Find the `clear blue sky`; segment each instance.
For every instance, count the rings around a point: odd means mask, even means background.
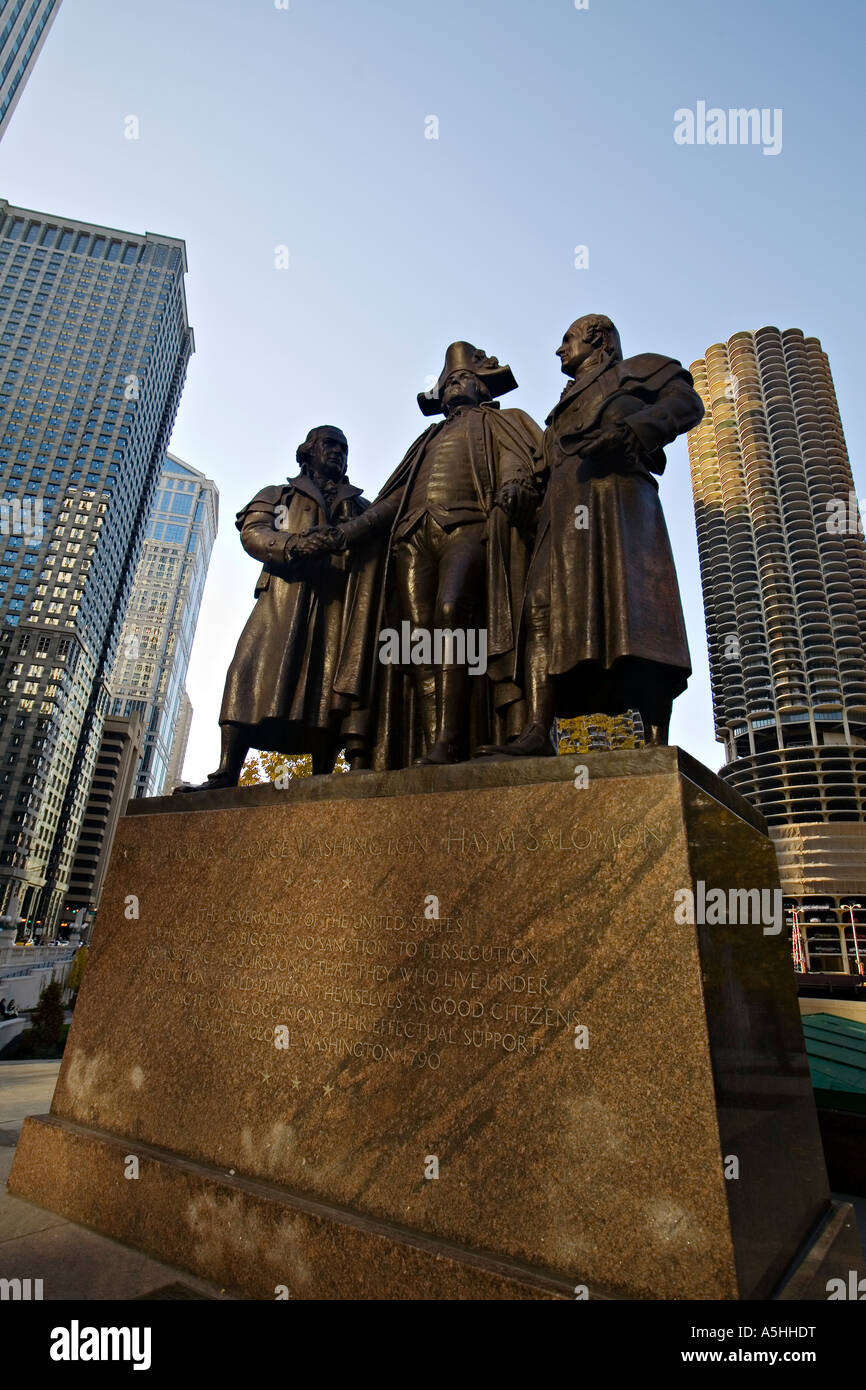
[[[289,10],[255,0],[65,0],[0,148],[0,192],[15,204],[140,232],[152,230],[185,238],[189,250],[188,302],[197,342],[171,449],[216,480],[221,493],[221,521],[188,684],[195,712],[185,776],[197,779],[216,765],[218,711],[226,668],[252,603],[257,566],[241,551],[232,516],[261,486],[293,473],[295,446],[314,423],[337,423],[350,439],[350,476],[372,496],[423,426],[414,396],[441,367],[446,343],[464,337],[511,364],[521,388],[506,399],[542,420],[564,384],[553,352],[570,320],[587,311],[608,312],[620,326],[625,352],[661,351],[691,362],[711,343],[770,323],[820,337],[833,367],[859,495],[864,495],[863,336],[864,157],[862,72],[866,8],[861,0],[592,0],[585,12],[562,0],[290,0]],[[673,738],[715,768],[722,758],[713,736],[687,449],[681,440],[671,450],[661,491],[679,572],[696,675],[675,710]],[[677,146],[672,113],[701,100],[711,106],[783,109],[783,148],[775,158],[754,147]],[[590,269],[574,269],[575,245],[590,247]],[[126,116],[139,116],[140,140],[124,139]],[[289,270],[274,267],[274,247],[289,246]],[[424,138],[429,115],[439,119],[439,140]]]

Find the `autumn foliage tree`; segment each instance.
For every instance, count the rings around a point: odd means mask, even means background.
[[[312,764],[310,755],[290,755],[274,752],[251,750],[244,764],[239,780],[239,785],[246,786],[308,777],[312,775]],[[342,751],[338,755],[335,766],[335,772],[348,772],[348,765]]]
[[[89,948],[85,945],[81,945],[78,950],[67,974],[65,983],[71,994],[71,1007],[74,1007],[81,984]]]

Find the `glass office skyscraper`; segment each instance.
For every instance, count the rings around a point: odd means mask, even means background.
[[[115,665],[111,678],[112,715],[124,717],[137,711],[145,726],[145,745],[133,792],[137,796],[156,796],[174,789],[166,784],[176,738],[188,737],[188,721],[184,722],[184,685],[218,519],[218,492],[213,482],[172,454],[167,454],[161,472],[158,490],[137,569]]]
[[[22,915],[46,937],[56,929],[109,701],[108,681],[193,344],[185,302],[186,253],[182,240],[151,234],[137,235],[12,207],[0,199],[0,796],[0,910],[16,895]]]
[[[60,6],[61,0],[0,0],[0,138],[4,133],[19,97],[46,37],[49,28]]]

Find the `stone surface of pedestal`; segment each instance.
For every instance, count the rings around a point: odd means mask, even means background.
[[[683,920],[682,893],[777,889],[776,858],[759,816],[713,775],[675,748],[333,777],[132,803],[120,826],[51,1115],[25,1122],[9,1189],[253,1297],[337,1298],[568,1297],[741,1298],[769,1297],[831,1208],[786,938],[764,920],[706,925]]]

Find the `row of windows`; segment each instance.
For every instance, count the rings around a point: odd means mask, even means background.
[[[125,542],[129,537],[134,508],[131,504],[132,500],[139,500],[147,477],[149,500],[153,495],[149,476],[148,460],[153,458],[153,445],[158,449],[167,442],[163,437],[167,432],[176,407],[182,370],[189,348],[189,340],[181,324],[179,329],[170,321],[161,329],[163,353],[151,365],[150,399],[142,401],[137,415],[143,435],[140,450],[136,450],[128,461],[129,473],[129,488],[125,490],[130,501],[129,505],[118,496],[112,502],[112,508],[124,513],[123,517],[118,515],[118,525],[109,529],[101,544],[108,542],[108,548],[113,554],[105,556],[104,577],[100,584],[107,600],[116,599],[115,612],[119,614],[125,605],[127,580],[117,588],[112,581],[116,559],[122,555]],[[67,710],[66,729],[73,734],[69,752],[74,754],[74,782],[69,782],[72,765],[64,758],[65,766],[57,772],[57,786],[62,798],[64,828],[61,842],[56,840],[53,826],[50,830],[47,821],[43,822],[42,849],[46,854],[54,844],[50,865],[51,883],[57,880],[58,868],[62,877],[62,864],[68,858],[74,843],[74,829],[79,817],[88,778],[88,762],[93,762],[84,743],[95,722],[87,712],[87,700],[82,701],[74,692],[71,705]],[[41,388],[42,395],[39,404],[48,399],[47,386],[56,386],[56,379],[66,372],[63,385],[71,390],[74,400],[76,387],[81,392],[82,384],[81,370],[86,365],[87,375],[83,380],[95,383],[90,390],[78,395],[76,403],[79,407],[92,406],[101,386],[105,395],[118,386],[117,365],[110,377],[103,363],[85,351],[79,362],[70,369],[68,356],[56,353],[50,362],[44,357],[30,368],[24,353],[17,353],[13,359],[13,381],[18,382],[18,367],[22,367],[21,378],[27,372],[26,385],[22,384],[21,396],[24,402],[14,420],[10,418],[10,424],[18,426],[19,438],[21,433],[21,424],[25,421],[28,395],[32,404],[36,393],[28,390],[29,386]],[[89,646],[93,645],[100,633],[106,631],[102,614],[96,612],[101,602],[100,595],[94,594],[91,600],[83,600],[80,618],[89,628],[86,640]],[[67,528],[71,544],[68,553],[63,552],[65,538],[54,541],[53,548],[57,555],[58,569],[53,572],[58,584],[63,582],[61,575],[74,574],[80,580],[80,572],[76,568],[84,557],[80,555],[67,570],[60,569],[70,553],[74,555],[79,548],[78,539],[73,541]],[[65,526],[81,529],[83,523],[94,519],[69,508]],[[115,265],[107,272],[111,275],[139,275],[138,267],[125,270],[122,265]],[[51,486],[62,485],[69,480],[70,471],[56,470],[60,475]],[[17,486],[25,486],[25,469],[15,466]],[[44,485],[45,471],[30,475],[30,481]],[[60,391],[57,398],[57,410],[67,403],[72,406],[69,393],[62,402]],[[46,255],[39,247],[33,247],[26,250],[27,256]],[[95,488],[99,488],[99,474],[93,473],[87,475]],[[28,555],[26,550],[10,547],[10,553],[14,559],[17,551],[22,557]],[[114,645],[109,635],[104,651],[113,653]],[[98,440],[94,437],[93,441],[98,447],[108,445],[109,439]],[[91,419],[88,423],[94,432],[99,420]],[[83,471],[80,466],[76,471],[79,475],[77,481],[81,481]],[[84,551],[87,541],[83,536],[80,550]],[[49,372],[55,375],[55,381],[46,380]],[[17,230],[19,235],[27,235],[23,227]],[[47,624],[50,620],[43,616],[40,623]],[[31,423],[41,425],[41,417]],[[181,518],[184,513],[184,508],[176,513]],[[89,525],[84,535],[91,537]],[[27,243],[20,243],[23,252]],[[91,687],[88,681],[85,696]],[[180,528],[182,540],[185,528]],[[90,586],[94,585],[91,571]],[[71,834],[72,843],[66,844]],[[165,488],[173,494],[175,489]],[[92,653],[96,659],[96,646]],[[165,393],[171,398],[166,402]],[[10,395],[9,406],[13,403]],[[71,422],[74,430],[74,418]]]
[[[91,232],[77,231],[54,224],[10,216],[2,231],[3,239],[11,241],[22,241],[28,245],[86,256],[92,259],[129,265],[151,264],[155,267],[167,266],[175,271],[181,268],[181,258],[179,250],[162,245],[117,239]]]
[[[146,534],[148,539],[159,540],[173,544],[183,544],[187,535],[186,527],[176,524],[157,522],[151,522],[148,526]]]
[[[26,0],[14,0],[7,20],[0,34],[0,49],[5,44],[13,28],[15,21],[23,8]],[[0,18],[6,8],[5,4],[0,7]]]
[[[0,105],[0,121],[14,99],[17,88],[25,72],[43,31],[50,18],[54,5],[54,0],[46,9],[33,31],[22,58],[10,80],[10,90]],[[14,44],[9,58],[3,67],[0,77],[5,80],[10,66],[28,32],[28,28],[23,28]],[[26,21],[28,25],[35,14],[41,0],[35,0]]]

